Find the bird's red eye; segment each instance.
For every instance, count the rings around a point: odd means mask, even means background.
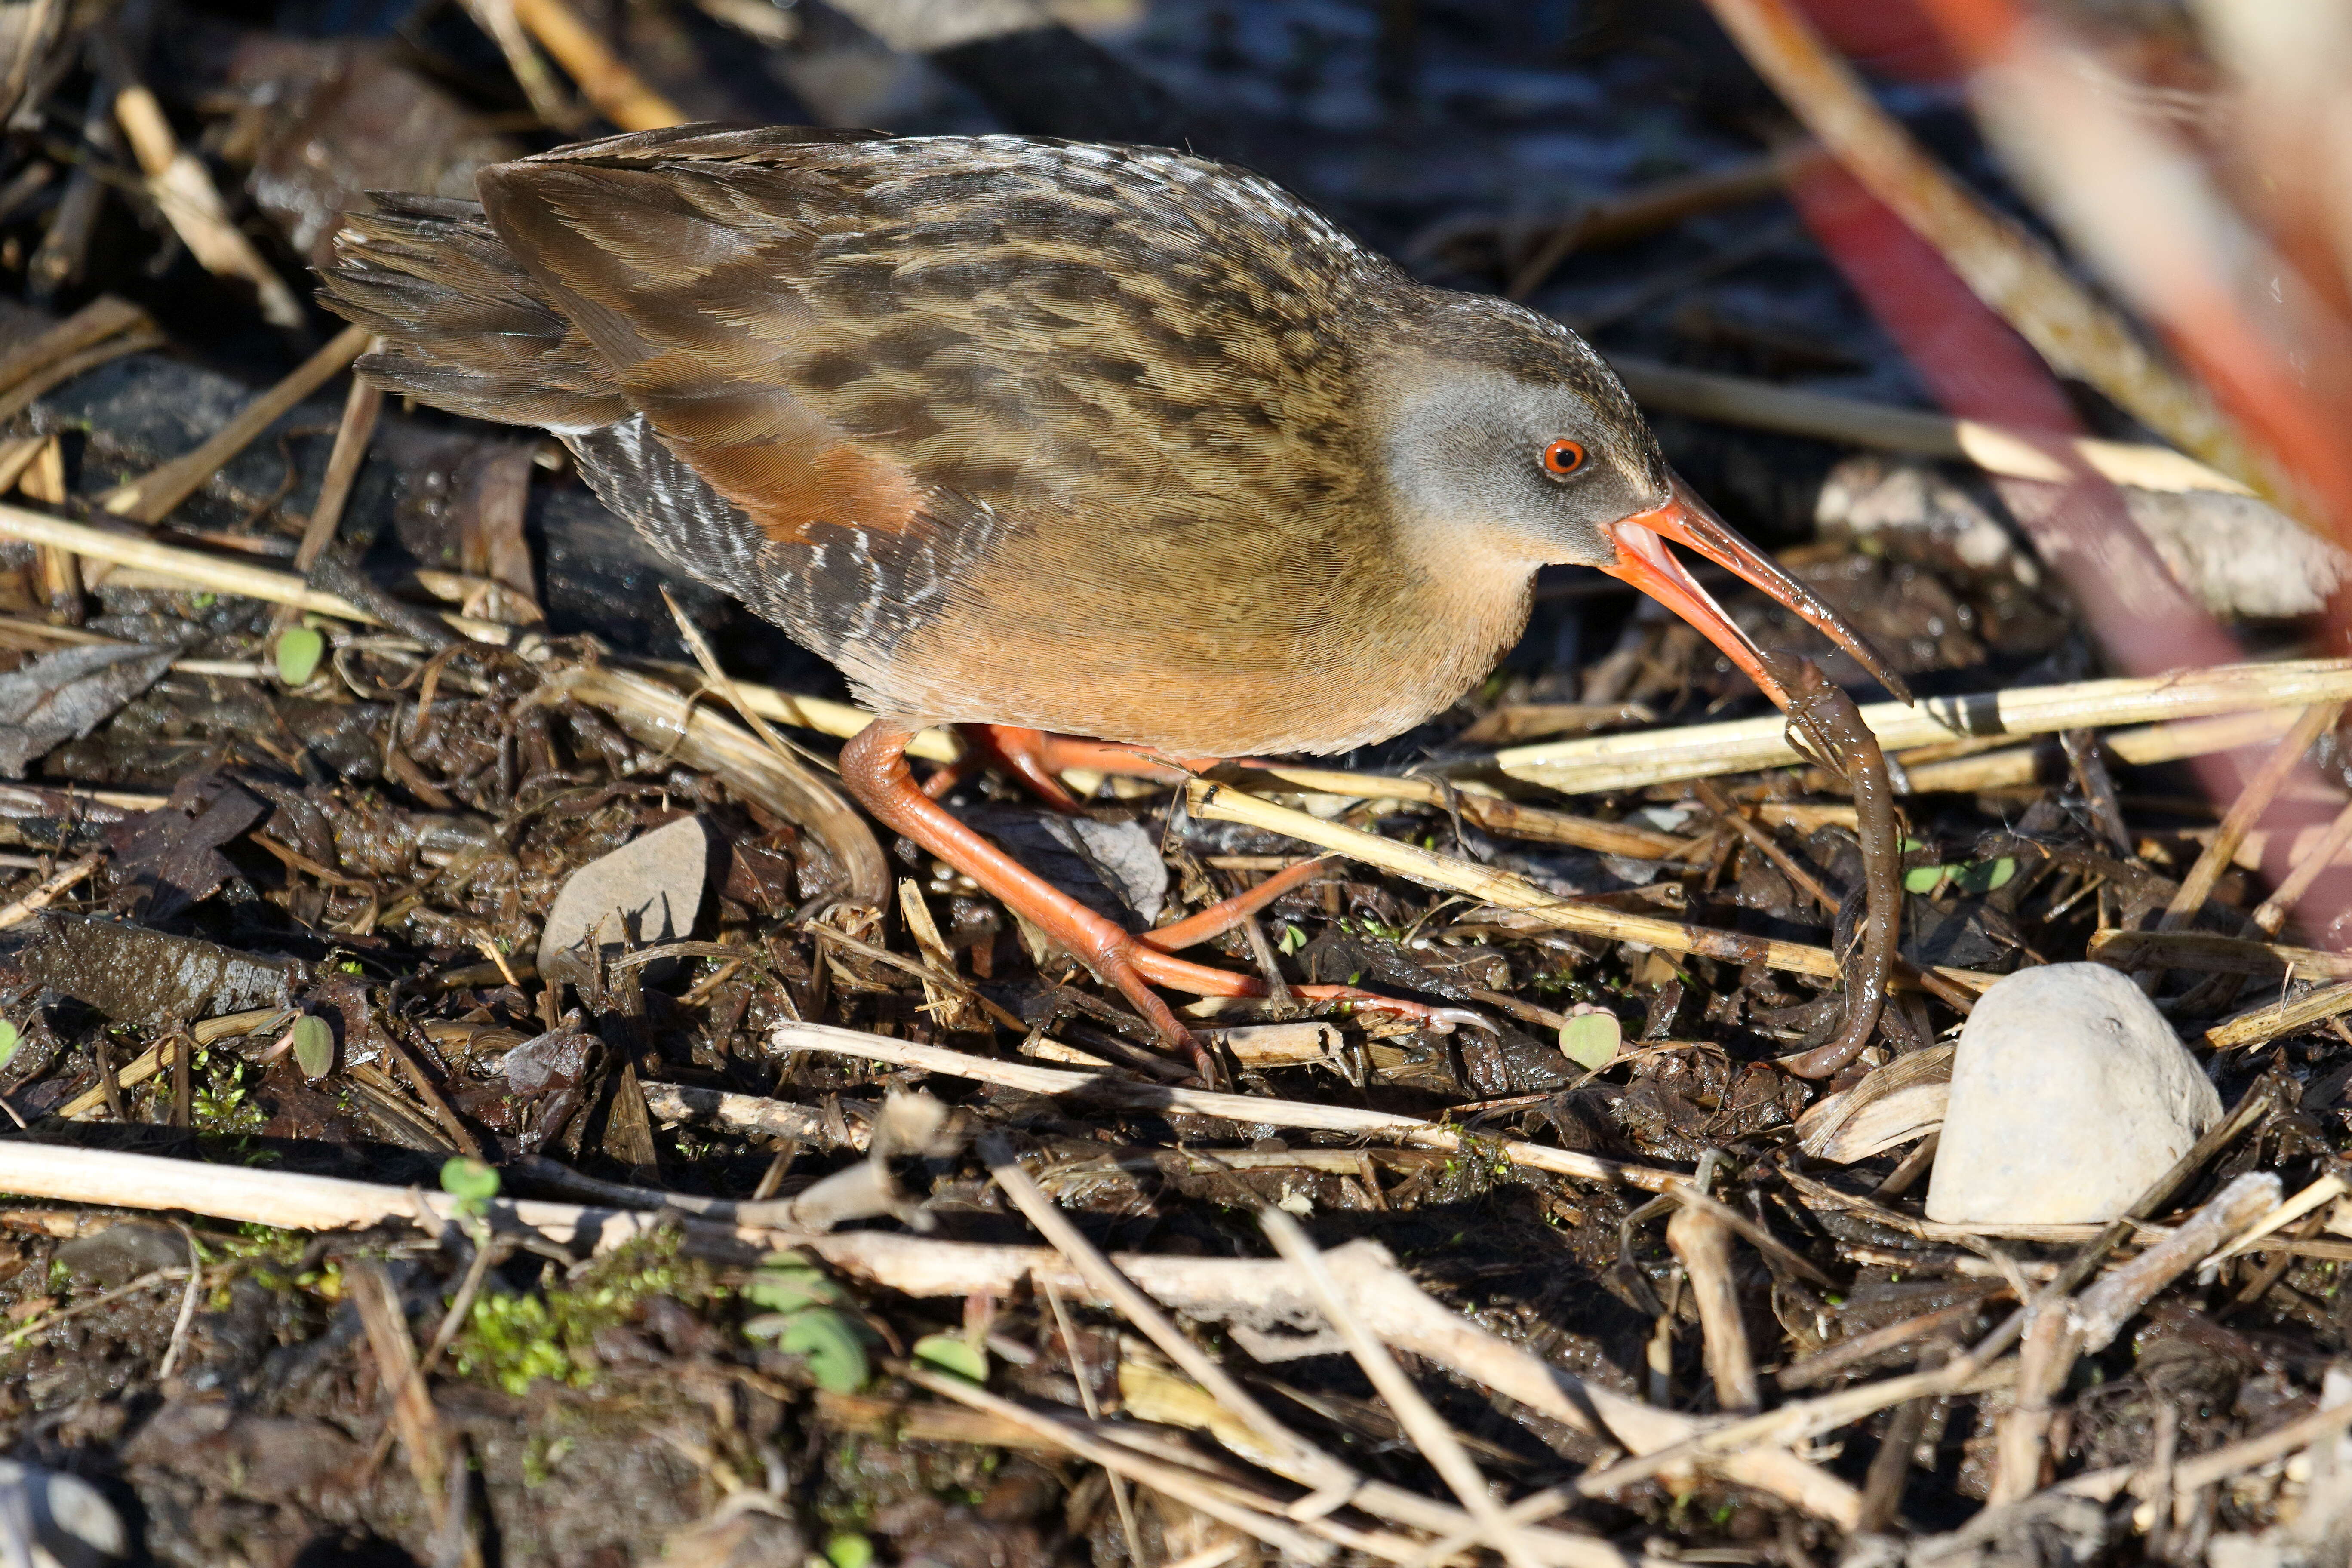
[[[1546,473],[1555,479],[1566,479],[1580,469],[1586,460],[1586,450],[1581,445],[1572,440],[1563,438],[1551,441],[1542,449],[1541,463]]]

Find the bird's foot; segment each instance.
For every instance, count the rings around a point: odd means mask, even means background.
[[[1170,1045],[1190,1056],[1204,1084],[1217,1084],[1220,1067],[1201,1038],[1153,989],[1155,985],[1203,997],[1265,1000],[1273,991],[1265,979],[1200,964],[1172,955],[1150,943],[1147,937],[1134,936],[1074,904],[1086,921],[1040,922],[1049,934],[1107,984],[1117,988]],[[1464,1022],[1493,1032],[1494,1025],[1474,1013],[1394,998],[1340,984],[1293,984],[1286,991],[1297,1001],[1346,1003],[1363,1009],[1391,1012],[1444,1032]]]
[[[1181,783],[1187,770],[1142,749],[1067,736],[1016,726],[992,724],[963,724],[955,726],[966,750],[963,758],[935,772],[922,787],[926,795],[939,800],[982,767],[992,765],[1009,774],[1046,805],[1057,810],[1076,814],[1083,807],[1058,776],[1074,769],[1144,777],[1162,783]]]
[[[1338,863],[1338,856],[1324,856],[1286,868],[1255,886],[1204,908],[1189,917],[1141,933],[1137,940],[1162,952],[1176,952],[1234,930],[1285,893],[1313,881]]]
[[[915,784],[903,753],[913,729],[902,721],[880,718],[844,746],[840,758],[844,783],[877,820],[957,868],[1118,990],[1169,1046],[1189,1056],[1205,1080],[1215,1080],[1215,1058],[1152,987],[1156,985],[1203,996],[1246,998],[1270,994],[1265,980],[1192,963],[1167,951],[1227,930],[1322,868],[1322,861],[1307,861],[1171,927],[1138,937],[1085,907],[947,811]],[[1288,987],[1293,996],[1310,1001],[1346,1001],[1446,1027],[1465,1017],[1459,1011],[1406,1002],[1340,985],[1310,984]]]

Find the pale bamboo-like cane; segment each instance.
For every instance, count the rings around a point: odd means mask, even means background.
[[[1888,701],[1863,708],[1864,721],[1889,752],[1974,737],[2005,735],[2021,738],[2071,729],[2137,725],[2352,700],[2352,659],[2311,659],[2221,666],[2148,678],[2117,679],[1923,699],[1914,707]],[[1785,719],[1777,712],[1752,719],[1505,749],[1493,763],[1506,775],[1571,794],[1622,790],[1721,773],[1789,765],[1801,760],[1785,739]]]

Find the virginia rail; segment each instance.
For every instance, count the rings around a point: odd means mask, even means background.
[[[866,132],[698,126],[618,136],[484,169],[474,202],[386,194],[342,231],[325,302],[386,340],[359,365],[373,382],[453,412],[555,432],[602,500],[686,572],[740,598],[839,667],[877,719],[842,752],[844,782],[877,819],[959,868],[1112,982],[1173,1043],[1194,1044],[1153,984],[1212,996],[1264,994],[1260,982],[1171,956],[1282,890],[1280,880],[1176,927],[1132,937],[1034,876],[915,786],[902,751],[924,722],[958,722],[1050,793],[1066,731],[1181,759],[1342,751],[1394,735],[1453,704],[1521,633],[1539,565],[1577,562],[1613,574],[1672,607],[1784,704],[1756,648],[1664,545],[1683,543],[1762,589],[1842,644],[1891,689],[1901,684],[1830,610],[1718,520],[1673,476],[1627,393],[1576,333],[1508,302],[1423,287],[1280,188],[1244,171],[1163,151],[1001,137],[894,139]]]

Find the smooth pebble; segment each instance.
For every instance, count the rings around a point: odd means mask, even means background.
[[[2219,1094],[2163,1016],[2129,977],[2103,964],[2083,963],[2039,966],[2004,976],[1979,997],[1958,1038],[1947,1110],[1926,1205],[1927,1218],[1944,1224],[2102,1222],[2118,1216],[2178,1161],[2222,1112]]]

